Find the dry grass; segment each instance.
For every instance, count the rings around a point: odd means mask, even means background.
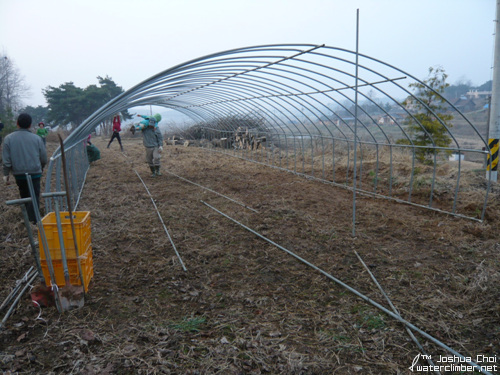
[[[0,370],[5,372],[71,374],[405,374],[418,350],[397,322],[312,269],[204,206],[201,199],[335,276],[385,306],[385,302],[354,253],[358,252],[405,318],[464,355],[492,355],[500,352],[500,312],[496,303],[500,297],[498,237],[492,221],[476,223],[396,203],[364,197],[358,199],[357,237],[352,237],[352,194],[348,191],[249,162],[195,148],[166,146],[162,178],[149,179],[140,139],[125,139],[125,156],[119,152],[117,144],[106,150],[107,139],[94,139],[103,157],[91,166],[79,210],[91,212],[95,275],[84,308],[60,316],[53,308],[38,310],[25,297],[0,336]],[[2,286],[0,296],[4,296],[32,262],[18,209],[2,205],[0,241]],[[183,272],[148,196],[133,169],[144,178],[188,271]],[[169,171],[239,201],[258,211],[254,212],[171,175]],[[434,356],[447,354],[433,343],[420,339],[426,350]],[[17,189],[0,189],[1,201],[17,197]],[[491,210],[498,210],[497,196],[493,196]]]
[[[357,188],[367,192],[424,206],[430,206],[435,209],[482,220],[483,210],[487,197],[486,171],[481,163],[469,161],[456,162],[447,160],[445,155],[439,155],[436,167],[414,161],[410,149],[380,146],[377,153],[374,147],[364,146],[357,154]],[[302,153],[300,148],[295,155],[292,149],[286,150],[276,149],[274,154],[248,150],[228,151],[227,153],[292,171],[349,188],[353,187],[354,165],[354,152],[339,142],[333,155],[330,145],[323,153],[323,148],[317,148],[313,156],[309,150]],[[490,210],[486,215],[497,214]],[[498,188],[492,186],[493,192]]]

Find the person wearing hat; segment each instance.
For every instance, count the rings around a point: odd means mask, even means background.
[[[36,134],[42,138],[44,146],[46,146],[46,138],[49,132],[48,131],[45,127],[44,123],[43,122],[39,122],[38,125],[38,130],[37,128]]]
[[[159,123],[160,122],[162,118],[160,114],[158,113],[153,116],[148,116],[138,115],[140,114],[136,115],[144,119],[138,124],[134,125],[136,131],[137,130],[142,130],[148,127],[152,124],[157,128]]]
[[[140,124],[132,126],[131,131],[135,132],[135,129],[141,130],[143,137],[143,144],[146,149],[146,161],[148,164],[152,173],[151,177],[161,176],[160,169],[161,152],[163,151],[163,137],[159,128],[158,123],[161,119],[161,115],[157,114],[153,116],[146,116],[136,115],[145,119]]]

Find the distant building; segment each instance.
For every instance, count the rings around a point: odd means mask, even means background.
[[[333,119],[333,123],[339,126],[346,124],[349,125],[353,125],[355,121],[355,118],[353,117],[341,117],[343,118],[338,118],[334,120]]]
[[[474,90],[470,90],[466,93],[466,97],[470,99],[476,99],[474,100],[482,99],[486,99],[492,95],[492,92],[490,91],[482,91]]]
[[[402,123],[405,117],[405,116],[399,113],[394,113],[387,115],[383,115],[378,118],[377,123],[380,125],[393,125],[397,123],[400,124]]]
[[[475,100],[466,96],[462,96],[453,102],[452,101],[453,106],[454,106],[460,111],[464,113],[466,112],[470,112],[481,108],[482,106],[482,99],[480,103],[475,102],[480,100]]]

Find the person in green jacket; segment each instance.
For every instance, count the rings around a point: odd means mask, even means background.
[[[152,177],[161,176],[160,167],[161,152],[163,151],[163,137],[158,124],[161,119],[161,114],[156,114],[153,116],[148,116],[136,115],[145,119],[138,124],[132,126],[131,130],[134,135],[136,129],[141,130],[143,137],[143,144],[146,149],[146,161],[150,168]]]
[[[46,145],[46,138],[49,132],[48,131],[45,127],[44,123],[42,122],[41,121],[38,125],[38,128],[36,134],[42,138],[44,145]]]

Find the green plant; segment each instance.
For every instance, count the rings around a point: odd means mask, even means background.
[[[369,175],[372,179],[372,183],[375,187],[376,186],[379,180],[375,171],[372,170],[368,172]]]
[[[181,322],[171,324],[170,327],[180,331],[187,332],[199,332],[200,330],[200,326],[207,321],[204,317],[195,317],[188,319],[184,318]]]
[[[233,261],[233,257],[231,255],[227,255],[229,256],[225,257],[222,263],[223,266],[227,267],[231,265]]]
[[[380,314],[376,314],[368,313],[361,318],[363,318],[362,325],[363,326],[371,330],[384,328],[386,324],[383,318]]]
[[[356,343],[353,343],[353,341],[350,337],[343,335],[333,335],[332,338],[335,341],[336,345],[336,352],[339,353],[343,351],[350,353],[363,353],[365,350]]]
[[[402,104],[409,110],[410,114],[405,121],[405,124],[408,128],[411,139],[400,139],[396,143],[416,146],[415,153],[418,160],[424,163],[428,163],[432,161],[432,157],[439,151],[435,147],[448,147],[451,143],[451,139],[448,133],[448,129],[452,127],[451,121],[453,116],[445,112],[445,107],[442,105],[447,102],[441,95],[449,85],[446,81],[447,75],[442,67],[435,68],[429,67],[429,77],[422,82],[411,83],[409,86],[414,91],[414,95],[407,98]],[[452,151],[446,151],[448,155]]]
[[[413,181],[413,188],[419,188],[430,185],[430,181],[426,178],[422,176],[420,177],[416,177]]]
[[[357,323],[358,327],[364,327],[370,330],[383,328],[386,324],[383,318],[380,314],[376,314],[368,310],[367,306],[359,305],[354,305],[351,309],[351,313],[358,314]]]
[[[349,337],[342,335],[335,335],[332,337],[335,341],[344,342],[348,342],[350,341]]]

